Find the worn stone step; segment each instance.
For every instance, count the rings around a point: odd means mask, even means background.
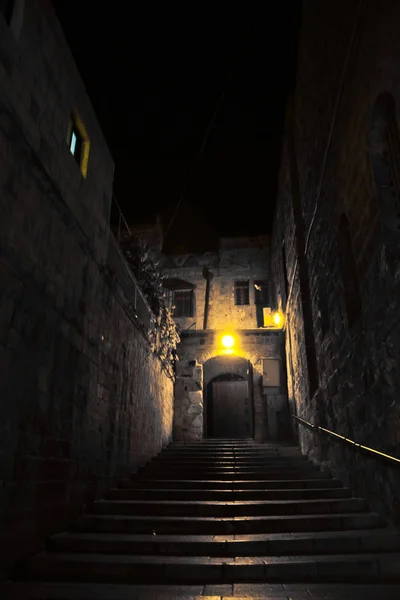
[[[92,581],[103,582],[136,583],[163,582],[196,583],[203,584],[247,581],[256,582],[296,582],[319,581],[325,582],[338,581],[359,581],[361,576],[364,581],[400,581],[400,553],[332,555],[318,555],[279,557],[270,556],[243,558],[152,556],[144,555],[84,554],[55,553],[43,552],[27,561],[20,573],[21,579],[56,581],[72,580],[79,582]]]
[[[124,479],[119,482],[120,488],[129,489],[149,488],[156,489],[166,488],[173,489],[180,489],[183,487],[187,489],[193,489],[200,488],[204,490],[214,489],[227,490],[238,490],[259,489],[263,490],[304,488],[305,489],[320,489],[336,487],[341,489],[343,485],[339,479],[333,478],[316,478],[312,476],[308,478],[292,480],[290,479],[253,479],[249,480],[237,479],[214,480],[198,479],[153,479],[149,478],[143,479],[134,476],[128,479]]]
[[[201,453],[199,452],[195,453],[181,452],[164,451],[154,456],[154,458],[160,458],[164,457],[170,459],[174,458],[178,460],[180,458],[187,460],[192,459],[206,460],[218,457],[229,459],[241,458],[270,459],[268,460],[297,459],[307,459],[307,456],[300,453],[291,455],[276,453],[268,453],[260,451],[256,452],[213,452]]]
[[[0,590],[0,597],[4,600],[79,600],[215,600],[237,600],[245,598],[257,600],[303,600],[312,598],[316,600],[398,600],[400,596],[400,584],[393,583],[371,582],[367,584],[351,583],[344,584],[307,582],[307,584],[285,583],[255,583],[217,584],[179,585],[167,584],[159,585],[94,583],[44,582],[14,582],[10,583]]]
[[[272,458],[282,456],[303,456],[300,451],[293,453],[283,452],[279,450],[265,450],[261,448],[246,449],[240,450],[231,450],[227,449],[219,450],[212,448],[203,450],[194,448],[190,449],[185,449],[179,450],[171,448],[171,449],[168,448],[156,455],[159,456],[164,453],[167,456],[209,456],[266,456]]]
[[[278,479],[291,479],[295,480],[304,479],[330,479],[331,475],[326,472],[321,472],[317,470],[278,471],[268,471],[264,470],[260,471],[232,470],[218,470],[210,471],[194,470],[190,473],[182,472],[178,470],[171,471],[166,469],[162,470],[148,469],[145,468],[140,470],[132,477],[138,477],[141,479],[167,479],[186,480],[189,474],[199,479],[214,480],[221,480],[242,479],[255,480],[260,478],[277,480]]]
[[[223,451],[242,452],[252,452],[261,451],[269,453],[280,453],[284,454],[291,453],[301,453],[301,450],[299,446],[293,446],[289,445],[285,446],[273,446],[265,444],[238,445],[232,444],[208,444],[201,445],[195,443],[191,444],[188,443],[180,446],[174,444],[167,447],[162,451],[168,452],[168,451],[210,452],[214,451],[219,452]]]
[[[75,522],[74,531],[88,532],[141,533],[171,534],[196,534],[235,535],[257,533],[285,533],[315,531],[332,531],[373,528],[382,527],[386,525],[384,517],[372,512],[354,513],[307,515],[260,516],[228,518],[163,516],[100,515],[92,514],[83,515]]]
[[[205,446],[211,444],[222,444],[229,443],[233,445],[245,444],[248,445],[255,444],[255,443],[253,438],[221,438],[223,437],[213,438],[209,437],[198,441],[172,441],[169,446],[177,446],[188,445]],[[271,446],[273,444],[265,444],[266,446],[269,445]],[[277,443],[272,446],[277,446]]]
[[[167,468],[176,468],[189,469],[193,467],[200,468],[213,468],[217,467],[230,468],[234,467],[241,468],[250,468],[255,467],[288,469],[293,468],[312,468],[313,464],[305,458],[300,458],[296,459],[290,458],[284,458],[273,460],[263,458],[257,459],[236,459],[224,460],[226,459],[198,460],[180,460],[177,458],[172,460],[163,458],[156,458],[147,464],[153,467],[156,465]]]
[[[301,459],[297,460],[289,459],[291,460],[280,459],[282,460],[270,461],[222,461],[218,460],[202,461],[156,460],[148,462],[141,468],[152,469],[163,469],[167,468],[171,470],[175,470],[180,469],[186,471],[193,469],[213,471],[217,469],[230,469],[234,468],[248,470],[262,469],[273,470],[315,469],[316,468],[311,461]]]
[[[283,452],[287,449],[281,449],[277,447],[273,447],[261,444],[255,445],[257,444],[248,445],[250,444],[231,444],[227,443],[223,444],[190,444],[188,443],[183,445],[174,444],[165,449],[166,451],[171,450],[175,450],[206,451],[222,451],[226,450],[231,451],[242,451],[240,450],[249,451],[262,450],[268,452]]]
[[[253,457],[257,458],[276,459],[276,460],[286,458],[284,459],[308,458],[300,453],[266,453],[261,451],[257,452],[199,452],[195,453],[183,452],[168,452],[166,451],[155,456],[159,457],[161,456],[188,459],[192,458],[196,459],[235,458],[249,458]]]
[[[272,463],[268,462],[235,462],[237,461],[227,462],[213,461],[201,463],[193,462],[184,462],[156,461],[147,464],[143,469],[154,470],[161,470],[189,472],[196,470],[205,471],[212,471],[221,470],[225,471],[232,470],[257,471],[257,470],[271,472],[287,470],[320,470],[309,461],[289,462],[285,463],[281,462]]]
[[[181,448],[171,447],[162,450],[160,453],[169,454],[180,454],[184,455],[189,454],[195,455],[220,454],[244,454],[242,455],[252,454],[256,455],[261,454],[268,456],[285,455],[289,452],[287,448],[283,450],[275,448],[261,447],[252,446],[252,447],[235,448],[231,447],[218,448],[212,447],[185,447]],[[301,454],[299,447],[295,450],[296,455]]]
[[[188,536],[121,534],[72,533],[66,532],[53,536],[49,541],[49,550],[57,552],[92,552],[126,554],[201,556],[227,556],[233,557],[305,554],[322,553],[320,554],[359,553],[380,551],[387,552],[400,552],[400,532],[388,529],[378,529],[373,531],[318,532],[295,534],[261,534],[241,536]]]
[[[144,488],[132,489],[125,489],[115,488],[108,491],[107,498],[113,500],[216,500],[221,501],[226,500],[230,501],[259,500],[293,500],[308,499],[339,498],[349,498],[352,494],[348,488],[296,489],[259,490],[255,489],[245,490],[222,490],[214,489],[208,490],[200,489],[148,489]]]
[[[254,455],[277,456],[301,456],[302,454],[299,448],[272,449],[264,447],[238,448],[224,446],[219,448],[213,447],[204,448],[188,447],[179,449],[177,448],[167,448],[161,452],[167,455],[172,454],[192,455],[196,456],[219,455],[229,454],[234,455]]]
[[[93,503],[92,508],[92,513],[105,515],[110,514],[166,516],[209,516],[225,518],[233,517],[271,515],[320,514],[331,514],[357,512],[366,512],[369,508],[367,502],[361,498],[352,498],[348,499],[287,500],[265,501],[236,501],[230,502],[208,501],[173,501],[169,500],[155,501],[127,500],[100,500]]]
[[[286,453],[290,450],[287,448],[270,447],[265,445],[250,445],[237,447],[233,446],[225,446],[221,447],[211,446],[201,446],[197,445],[191,446],[188,445],[179,447],[171,445],[161,450],[162,452],[167,453],[171,452],[192,453],[233,452],[231,453],[237,452],[241,453],[254,452],[252,453],[262,452],[271,454],[283,452],[281,453]],[[301,452],[300,447],[292,447],[297,452]]]

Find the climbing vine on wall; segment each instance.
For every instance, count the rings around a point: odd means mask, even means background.
[[[158,268],[158,263],[152,259],[147,245],[140,239],[131,239],[120,244],[126,259],[139,283],[142,290],[152,310],[153,314],[150,327],[149,335],[152,351],[157,353],[162,360],[171,364],[177,360],[176,347],[180,340],[178,330],[167,304],[163,284],[163,277]]]

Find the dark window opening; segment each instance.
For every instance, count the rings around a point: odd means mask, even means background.
[[[238,281],[234,283],[234,297],[235,305],[249,305],[249,280],[245,281]]]
[[[361,314],[361,299],[359,287],[357,270],[353,252],[350,229],[348,219],[343,213],[340,218],[338,242],[339,246],[339,255],[345,299],[348,322],[350,328],[359,318]]]
[[[254,280],[255,296],[255,304],[258,305],[268,306],[269,302],[269,298],[268,281],[266,280]]]
[[[193,290],[186,290],[182,291],[173,291],[173,315],[176,317],[193,317]]]
[[[7,24],[10,25],[13,16],[15,5],[15,0],[0,0],[0,12],[3,16]]]

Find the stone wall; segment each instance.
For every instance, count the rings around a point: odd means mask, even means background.
[[[400,380],[397,366],[400,353],[400,324],[398,318],[400,290],[399,253],[393,253],[393,246],[399,247],[399,191],[389,164],[384,170],[388,154],[393,152],[387,145],[389,127],[392,140],[398,138],[400,90],[399,60],[400,46],[396,25],[400,17],[400,4],[387,1],[366,0],[362,3],[306,0],[304,4],[295,95],[288,108],[280,177],[278,205],[272,239],[272,268],[276,294],[275,303],[286,309],[286,344],[289,401],[302,418],[400,459]],[[358,495],[367,497],[375,509],[398,520],[400,489],[398,470],[347,449],[340,443],[313,433],[299,426],[301,448],[317,462],[328,465]],[[389,94],[396,108],[391,121],[387,101],[382,110],[381,94]],[[347,219],[350,242],[344,238],[342,225]],[[316,362],[314,375],[310,348],[314,343]],[[355,276],[349,278],[349,265],[354,261]],[[286,259],[287,283],[283,263],[284,255]],[[351,313],[348,298],[353,301]]]
[[[203,329],[203,325],[205,305],[206,281],[202,274],[205,266],[213,272],[210,288],[209,309],[207,329],[225,330],[258,328],[256,310],[254,281],[261,280],[269,280],[269,238],[265,236],[251,238],[221,238],[219,252],[196,255],[163,256],[161,264],[164,271],[168,277],[176,277],[194,284],[195,288],[194,317],[188,317],[176,318],[176,322],[184,329],[191,327],[196,330]],[[238,280],[249,280],[249,305],[238,306],[234,305],[234,283]]]
[[[4,574],[19,556],[42,548],[47,535],[66,529],[75,515],[123,476],[145,462],[171,440],[173,408],[173,384],[157,357],[151,354],[148,340],[128,309],[127,302],[118,285],[102,272],[109,245],[108,222],[114,165],[49,1],[26,2],[22,26],[17,40],[0,15],[0,212],[0,449],[1,563]],[[65,144],[71,108],[78,110],[92,139],[86,180]]]
[[[177,363],[176,370],[176,379],[174,389],[174,441],[199,441],[203,438],[203,368],[196,361],[181,360]]]
[[[290,438],[290,425],[289,408],[287,403],[286,382],[283,383],[280,396],[281,404],[277,403],[278,397],[275,390],[273,396],[267,395],[267,390],[263,386],[263,358],[276,358],[282,360],[282,375],[285,371],[284,359],[282,355],[283,347],[283,340],[282,333],[277,331],[253,331],[246,330],[238,332],[237,349],[236,355],[250,362],[252,372],[250,376],[254,406],[254,434],[256,441],[263,442],[274,439],[275,433],[272,413],[268,422],[268,410],[272,411],[275,404],[279,413],[279,421],[284,425],[280,431],[282,441]],[[217,332],[207,331],[183,332],[178,349],[179,361],[177,375],[177,386],[178,394],[175,400],[175,418],[181,414],[181,407],[185,398],[186,406],[189,406],[187,397],[191,389],[200,389],[200,385],[192,380],[200,380],[198,365],[203,366],[203,379],[201,388],[204,392],[210,379],[224,372],[223,364],[217,364],[210,375],[209,369],[206,375],[207,362],[216,357],[221,357],[221,350],[218,345],[219,339]],[[181,420],[175,423],[174,436],[183,436],[182,428],[186,424]],[[235,371],[247,378],[247,365],[245,371]],[[188,386],[188,379],[182,379],[180,375],[193,378]],[[183,387],[187,387],[187,391],[182,391]],[[201,414],[204,414],[204,406]]]

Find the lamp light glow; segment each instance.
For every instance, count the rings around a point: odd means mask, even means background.
[[[275,324],[278,325],[281,323],[281,317],[279,313],[277,311],[274,315],[273,319]]]
[[[231,349],[234,345],[235,341],[233,336],[231,335],[224,335],[222,339],[222,345],[227,349]]]

